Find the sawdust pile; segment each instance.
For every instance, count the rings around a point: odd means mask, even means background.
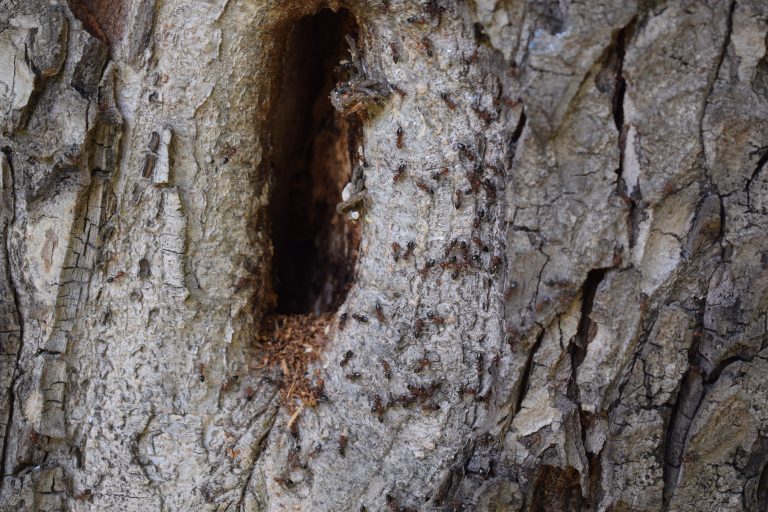
[[[332,313],[318,315],[310,314],[274,315],[265,319],[263,328],[257,339],[257,348],[259,352],[259,369],[269,368],[279,372],[280,397],[282,405],[292,413],[305,406],[315,406],[318,400],[323,396],[324,388],[323,380],[315,373],[312,379],[307,373],[309,365],[320,357],[321,351],[327,340],[327,330],[332,318]]]

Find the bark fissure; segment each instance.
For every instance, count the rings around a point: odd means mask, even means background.
[[[575,400],[577,404],[579,400],[578,396],[577,375],[579,367],[585,358],[588,344],[594,336],[593,326],[596,327],[590,315],[591,315],[598,288],[601,283],[610,269],[608,268],[599,268],[590,270],[582,287],[582,293],[581,308],[576,335],[571,341],[568,348],[571,359],[571,380],[569,386],[569,393],[571,398]]]
[[[533,371],[535,357],[543,341],[546,330],[541,326],[541,330],[534,343],[528,352],[528,357],[519,383],[514,402],[514,408],[510,420],[514,419],[514,415],[520,411],[523,402],[528,391],[530,379]]]
[[[745,184],[745,189],[747,200],[747,208],[751,210],[752,209],[751,188],[753,183],[758,177],[768,162],[768,146],[764,146],[752,152],[750,155],[760,155],[753,171]]]
[[[702,357],[700,350],[701,336],[695,336],[688,352],[688,369],[681,378],[680,385],[675,402],[670,410],[664,447],[664,463],[662,475],[663,486],[662,501],[666,510],[674,493],[676,486],[682,459],[689,430],[695,416],[706,394],[705,379],[701,369]],[[704,299],[698,306],[694,328],[700,333],[703,328],[706,303]]]
[[[15,386],[19,376],[19,366],[24,336],[24,320],[22,316],[23,312],[18,288],[11,268],[10,231],[16,220],[15,204],[16,182],[12,151],[8,148],[2,148],[2,152],[7,163],[10,177],[9,192],[7,196],[11,200],[4,206],[11,211],[8,221],[3,224],[3,256],[5,260],[5,278],[11,292],[18,329],[6,333],[17,332],[18,340],[12,374],[7,392],[8,414],[6,418],[2,450],[0,457],[0,491],[5,483],[7,458],[11,433],[13,429],[16,400]],[[4,177],[0,176],[0,183]]]

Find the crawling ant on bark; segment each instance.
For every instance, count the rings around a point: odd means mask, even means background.
[[[383,404],[381,397],[378,394],[373,397],[373,405],[371,411],[372,412],[377,414],[378,419],[380,423],[383,423],[384,418],[384,414],[386,410]]]
[[[480,107],[478,104],[476,104],[471,106],[476,115],[487,125],[496,120],[497,116]]]
[[[397,397],[396,401],[406,408],[413,404],[416,400],[417,397],[416,397],[412,395],[401,394]]]
[[[391,495],[388,493],[385,497],[386,505],[390,512],[400,512],[400,508],[399,503],[396,498],[395,498]]]
[[[348,442],[348,438],[346,435],[342,434],[339,436],[338,443],[338,452],[343,458],[345,455]]]
[[[405,164],[401,164],[397,169],[393,176],[393,182],[397,183],[398,182],[402,180],[405,174],[406,165]]]
[[[287,466],[291,469],[306,469],[307,465],[301,461],[300,456],[301,449],[298,445],[289,450],[286,459]]]
[[[277,476],[279,477],[274,477],[275,482],[286,488],[290,488],[294,486],[295,482],[288,477]]]
[[[233,375],[225,380],[222,384],[221,389],[222,392],[227,392],[231,390],[238,381],[239,380],[239,376],[237,375]]]
[[[415,242],[412,240],[407,242],[406,246],[406,250],[404,254],[403,255],[403,259],[406,260],[413,254],[413,251],[415,247]]]
[[[438,381],[434,381],[428,385],[416,386],[418,385],[409,384],[406,386],[412,396],[423,399],[427,399],[431,398],[435,391],[440,387],[440,383]]]
[[[401,247],[399,243],[395,242],[393,242],[391,246],[392,247],[393,257],[394,261],[397,262],[399,261],[401,252]]]
[[[416,186],[421,190],[430,195],[434,195],[434,189],[431,187],[426,183],[420,180],[416,181]]]
[[[339,318],[338,327],[340,331],[343,331],[346,325],[346,324],[348,317],[348,313],[345,312],[340,314]]]
[[[343,356],[342,359],[339,363],[341,367],[345,367],[348,363],[350,359],[354,356],[354,354],[352,350],[347,350]]]
[[[499,354],[495,354],[491,361],[490,366],[489,364],[488,372],[492,374],[496,372],[498,368],[500,361],[500,356]]]
[[[398,63],[400,57],[398,49],[396,43],[392,42],[389,45],[391,51],[392,57],[392,59],[394,63]]]
[[[453,100],[449,94],[445,92],[440,93],[440,98],[446,103],[447,107],[451,110],[455,110],[455,109],[457,105],[455,101],[453,101]]]
[[[367,316],[358,313],[354,313],[352,316],[353,319],[360,323],[368,323],[369,320]]]
[[[449,173],[449,169],[446,167],[444,167],[438,171],[432,173],[431,178],[436,181],[440,180],[441,178],[445,176]]]
[[[402,98],[404,98],[407,94],[403,89],[398,86],[394,84],[390,84],[390,88],[396,92]]]
[[[73,498],[78,501],[86,501],[90,499],[92,495],[92,493],[91,489],[84,489],[84,490],[74,495]]]
[[[389,363],[385,360],[381,360],[381,364],[383,368],[385,377],[389,380],[391,379],[391,368]]]
[[[476,193],[480,189],[481,185],[480,177],[482,173],[482,166],[476,165],[473,170],[466,173],[467,180],[469,181],[471,193]]]
[[[436,263],[437,262],[433,259],[429,259],[425,264],[423,268],[419,271],[421,276],[424,277],[428,274],[430,270]]]
[[[475,155],[468,146],[462,143],[458,143],[454,146],[458,149],[460,156],[462,156],[467,160],[471,162],[475,161]]]
[[[324,380],[321,378],[319,378],[316,384],[310,388],[313,396],[317,401],[327,400],[324,391]]]
[[[459,189],[454,192],[454,197],[453,204],[455,208],[457,210],[461,208],[462,204],[462,193]]]
[[[425,324],[423,320],[418,318],[415,322],[414,327],[414,337],[416,338],[420,338],[423,333],[424,327],[425,329]]]
[[[396,132],[396,146],[398,149],[402,149],[404,145],[403,140],[404,136],[404,132],[401,126],[399,126]]]
[[[503,261],[502,257],[498,255],[494,255],[491,260],[491,265],[488,271],[492,274],[494,274],[501,268]]]
[[[444,325],[445,321],[445,319],[441,316],[440,316],[433,312],[428,312],[427,314],[427,318],[434,324],[439,326],[440,325]]]
[[[443,12],[445,12],[446,8],[439,4],[437,0],[429,0],[422,5],[425,12],[432,17],[439,16]]]
[[[352,372],[345,375],[345,378],[353,382],[358,380],[362,375],[360,372],[354,371],[356,372]]]
[[[414,369],[413,368],[414,373],[419,373],[424,370],[424,369],[430,367],[431,369],[431,363],[432,363],[430,359],[426,357],[424,357],[419,360],[418,360]]]
[[[381,304],[377,301],[374,308],[375,315],[377,319],[380,323],[386,323],[386,318],[383,312],[383,309]]]
[[[201,363],[199,364],[198,365],[198,370],[199,378],[200,382],[205,382],[205,364]]]
[[[122,270],[117,272],[114,276],[109,277],[106,281],[107,283],[111,283],[124,277],[127,274]]]
[[[421,40],[421,45],[424,50],[429,57],[433,57],[434,56],[433,45],[430,39],[424,36]]]

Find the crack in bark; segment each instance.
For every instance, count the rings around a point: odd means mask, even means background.
[[[529,351],[528,356],[515,398],[515,406],[512,412],[511,418],[514,419],[515,415],[521,410],[522,403],[528,391],[530,378],[534,367],[534,359],[537,352],[542,343],[546,331],[542,326],[542,329],[533,345]]]
[[[2,450],[0,457],[0,490],[3,488],[6,476],[5,471],[8,453],[8,447],[14,418],[15,402],[16,394],[14,390],[18,377],[19,366],[24,336],[24,327],[19,290],[13,278],[10,266],[11,262],[9,243],[9,232],[16,219],[14,194],[16,181],[15,176],[11,148],[2,148],[2,152],[5,156],[8,166],[11,180],[10,191],[11,200],[9,206],[12,212],[9,222],[3,226],[3,247],[6,264],[6,278],[12,294],[18,328],[18,344],[12,378],[8,391],[8,403],[9,409],[5,429]]]
[[[693,420],[706,394],[701,367],[702,355],[700,351],[701,336],[694,337],[688,353],[689,367],[680,380],[680,389],[670,412],[664,447],[664,465],[662,471],[662,479],[663,483],[662,500],[664,511],[668,509],[673,494],[677,484],[677,479],[688,433]],[[698,309],[694,329],[700,333],[703,329],[707,290]]]
[[[572,376],[569,383],[568,392],[569,398],[573,399],[579,406],[578,397],[577,372],[586,355],[587,346],[594,336],[593,326],[594,324],[590,317],[594,304],[595,297],[599,286],[610,269],[608,268],[599,268],[590,270],[582,288],[582,306],[576,335],[568,346],[568,350],[571,357],[571,368]]]
[[[698,368],[694,367],[687,371],[682,380],[681,388],[676,401],[670,413],[670,421],[664,448],[664,466],[662,472],[663,489],[662,494],[662,501],[664,510],[668,510],[673,495],[676,487],[686,441],[690,427],[706,394],[703,384],[701,373]]]
[[[701,363],[703,356],[700,351],[701,336],[695,338],[689,350],[689,368],[681,380],[681,387],[671,411],[664,449],[664,454],[662,503],[664,510],[668,510],[676,487],[684,450],[690,427],[711,384],[715,382],[721,373],[733,360],[729,359],[722,361],[714,371],[707,375],[703,372]],[[714,73],[707,87],[699,119],[698,132],[702,159],[706,164],[706,148],[704,140],[704,122],[713,90],[726,56],[733,29],[733,18],[736,2],[732,0],[729,5],[724,38],[717,60]],[[722,242],[725,232],[725,212],[721,194],[718,193],[721,207],[720,212],[721,223],[717,241]],[[696,326],[698,332],[703,332],[705,302],[699,308]],[[707,180],[710,181],[705,164],[704,169]]]
[[[611,104],[612,115],[618,134],[619,163],[615,172],[617,176],[616,183],[616,190],[619,196],[625,201],[629,208],[627,219],[627,229],[630,248],[634,247],[637,237],[638,225],[641,219],[640,204],[641,198],[639,188],[635,187],[633,190],[629,190],[623,176],[624,172],[624,163],[627,140],[627,127],[625,123],[624,102],[627,86],[623,71],[627,42],[634,29],[636,18],[634,18],[618,32],[612,50],[615,69],[615,74]]]
[[[768,161],[768,146],[764,146],[750,153],[750,157],[761,152],[764,153],[760,157],[756,165],[745,186],[745,190],[747,198],[747,209],[751,211],[752,208],[751,203],[751,187],[753,182],[759,175]]]

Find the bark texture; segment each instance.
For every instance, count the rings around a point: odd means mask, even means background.
[[[768,53],[768,5],[765,0],[577,2],[551,0],[305,1],[233,0],[0,0],[0,378],[1,510],[181,510],[768,511]],[[262,367],[256,335],[274,308],[309,313],[334,312],[325,347],[308,373],[323,382],[318,405],[292,415],[279,400],[281,367]],[[313,238],[307,248],[295,248],[296,232]]]

